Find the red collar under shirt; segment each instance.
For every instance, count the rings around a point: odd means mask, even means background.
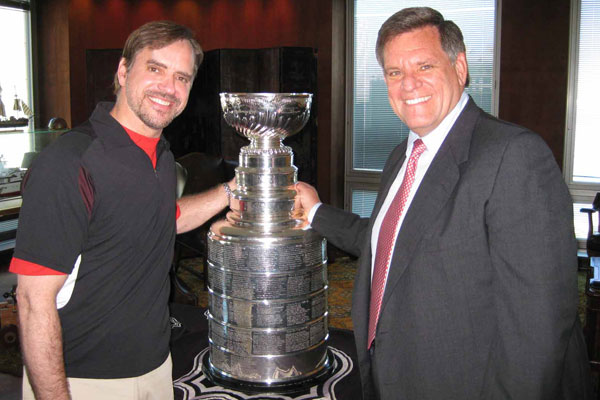
[[[138,133],[124,126],[123,127],[127,133],[132,141],[146,153],[150,159],[154,168],[156,168],[156,164],[157,160],[156,155],[156,147],[161,137],[154,138],[145,136]]]
[[[128,134],[132,141],[146,153],[150,159],[154,168],[156,168],[157,157],[156,150],[157,144],[160,138],[153,138],[142,135],[135,132],[124,126],[123,127]],[[180,209],[178,204],[176,204],[176,221],[180,215]]]

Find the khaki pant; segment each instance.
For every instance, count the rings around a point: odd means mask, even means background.
[[[97,379],[67,378],[69,384],[72,400],[172,400],[174,395],[172,381],[172,362],[170,354],[165,362],[160,366],[154,370],[148,373],[137,377],[116,379]],[[34,400],[35,398],[26,374],[24,370],[23,379],[23,400]]]

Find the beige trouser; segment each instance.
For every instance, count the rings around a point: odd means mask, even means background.
[[[165,362],[160,366],[154,370],[148,373],[137,377],[116,379],[97,379],[67,378],[69,384],[72,400],[172,400],[174,395],[172,381],[172,362],[170,354]],[[34,400],[35,398],[26,374],[24,370],[23,379],[23,400]]]

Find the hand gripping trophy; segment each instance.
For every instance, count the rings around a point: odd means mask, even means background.
[[[312,94],[256,93],[221,93],[221,103],[225,121],[250,140],[250,144],[241,149],[235,174],[237,187],[230,198],[230,210],[225,219],[213,224],[208,235],[209,335],[209,358],[204,361],[204,372],[222,386],[245,387],[254,390],[285,390],[307,385],[328,375],[332,368],[333,358],[328,350],[327,275],[326,240],[306,227],[306,222],[295,218],[293,185],[297,182],[297,169],[293,164],[292,148],[282,145],[283,139],[300,131],[309,119]]]

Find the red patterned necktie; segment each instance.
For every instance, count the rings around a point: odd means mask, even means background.
[[[417,139],[414,143],[402,183],[391,204],[384,218],[379,232],[375,259],[375,263],[372,281],[369,316],[368,337],[367,348],[369,349],[374,339],[382,301],[387,273],[391,257],[391,250],[396,237],[396,232],[399,220],[401,216],[415,178],[415,173],[418,160],[421,154],[427,149],[421,139]]]

